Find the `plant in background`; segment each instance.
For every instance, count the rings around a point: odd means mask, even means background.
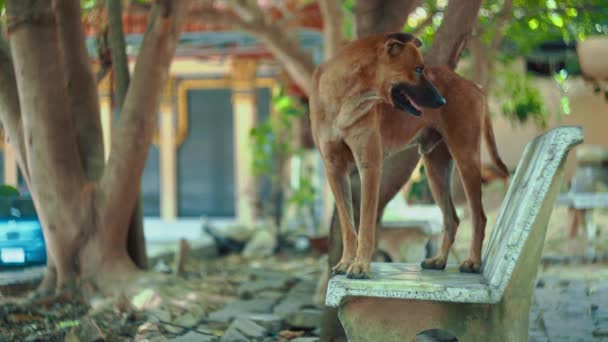
[[[314,188],[311,181],[307,178],[304,172],[298,172],[296,181],[290,182],[290,172],[287,168],[288,161],[294,157],[298,157],[301,151],[297,138],[293,138],[296,126],[305,113],[305,108],[299,99],[286,95],[284,86],[273,89],[272,100],[273,114],[250,131],[253,160],[253,173],[263,179],[266,178],[270,184],[270,200],[261,202],[262,217],[272,217],[277,227],[281,224],[284,210],[283,203],[295,206],[299,209],[310,207],[314,202]],[[289,196],[286,200],[285,193]]]
[[[420,165],[420,176],[416,179],[413,178],[409,180],[413,183],[412,184],[411,189],[407,195],[407,199],[409,203],[433,204],[434,202],[426,174],[425,170],[424,165]]]
[[[495,80],[493,93],[500,101],[502,114],[511,121],[522,124],[532,121],[537,127],[546,128],[548,119],[547,110],[543,102],[542,97],[538,89],[533,85],[529,76],[515,72],[509,66],[510,63],[500,65],[495,75]]]

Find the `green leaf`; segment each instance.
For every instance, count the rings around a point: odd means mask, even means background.
[[[67,321],[62,321],[58,323],[58,328],[61,329],[65,329],[79,326],[80,324],[81,323],[77,320],[65,320]]]

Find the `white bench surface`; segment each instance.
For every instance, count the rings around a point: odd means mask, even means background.
[[[429,300],[459,302],[482,303],[493,302],[491,290],[482,274],[464,274],[458,271],[457,266],[449,264],[444,271],[430,270],[422,270],[418,264],[389,263],[372,263],[371,268],[372,274],[370,279],[348,279],[345,275],[335,276],[331,279],[332,286],[328,288],[326,299],[326,305],[333,306],[338,306],[343,297],[363,296],[372,297]]]
[[[518,263],[528,263],[530,267],[538,267],[538,260],[521,260],[520,256],[532,231],[543,230],[542,234],[532,234],[532,239],[545,239],[544,231],[559,188],[557,183],[558,175],[569,150],[583,140],[581,127],[561,127],[552,130],[536,138],[527,145],[502,205],[495,227],[484,250],[482,270],[482,274],[464,274],[449,266],[445,271],[423,270],[417,265],[372,263],[371,279],[349,279],[344,276],[333,276],[328,285],[326,300],[327,306],[339,306],[342,301],[348,297],[376,297],[474,303],[496,303],[500,301]]]

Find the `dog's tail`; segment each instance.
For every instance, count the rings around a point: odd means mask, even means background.
[[[483,131],[484,137],[488,150],[490,156],[499,173],[505,178],[509,178],[509,172],[507,167],[499,156],[495,139],[493,128],[489,111],[489,107],[486,102],[486,111],[484,119]]]

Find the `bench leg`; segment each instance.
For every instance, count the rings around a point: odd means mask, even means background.
[[[487,341],[508,342],[512,341],[523,342],[528,341],[529,327],[529,303],[522,303],[518,308],[510,304],[508,310],[501,304],[468,304],[380,298],[357,297],[350,299],[340,307],[339,316],[350,342],[379,341],[392,342],[415,341],[417,334],[428,330],[439,329],[448,332],[458,338],[459,342],[480,341]]]

